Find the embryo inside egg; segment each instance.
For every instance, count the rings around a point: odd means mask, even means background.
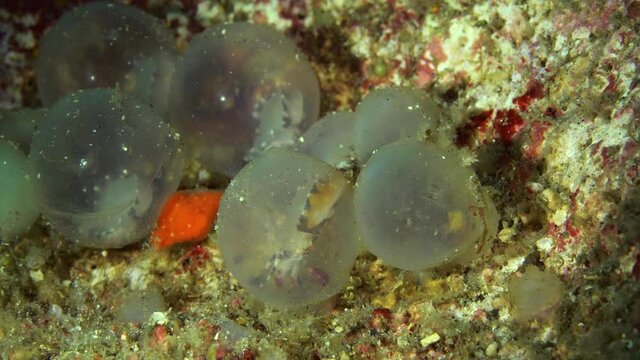
[[[242,169],[228,187],[221,203],[217,227],[219,243],[226,265],[242,285],[263,301],[277,307],[296,307],[324,300],[340,291],[346,282],[358,250],[358,243],[353,216],[353,204],[351,184],[336,169],[309,156],[286,149],[272,149]]]
[[[62,233],[67,239],[87,246],[103,248],[120,247],[137,241],[149,232],[154,223],[162,205],[170,193],[176,189],[179,181],[182,159],[178,144],[171,130],[151,108],[117,91],[103,89],[79,90],[62,99],[52,107],[33,139],[31,148],[30,161],[35,173],[35,185],[43,213],[54,229]]]
[[[177,57],[174,40],[170,30],[157,18],[135,7],[113,2],[99,1],[76,7],[66,13],[44,35],[40,42],[40,52],[36,66],[38,93],[45,107],[52,106],[58,99],[79,89],[119,87],[121,91],[137,97],[142,103],[154,106],[159,113],[166,111],[169,83],[174,70]]]
[[[292,41],[269,26],[244,23],[234,23],[215,26],[195,36],[185,51],[183,61],[178,67],[172,82],[170,104],[171,121],[181,133],[191,156],[199,161],[208,171],[232,177],[248,162],[270,147],[293,145],[299,136],[318,118],[320,93],[317,77],[304,55],[300,53]]]

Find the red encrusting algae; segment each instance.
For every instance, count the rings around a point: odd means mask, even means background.
[[[218,191],[204,190],[206,191],[180,191],[175,193],[165,204],[157,222],[156,228],[152,236],[152,243],[155,248],[160,249],[166,248],[178,243],[196,241],[206,238],[212,226],[216,219],[222,192]]]
[[[544,90],[542,85],[539,81],[535,80],[531,80],[527,87],[527,91],[522,95],[518,97],[513,100],[513,104],[517,106],[520,111],[527,111],[529,107],[534,100],[541,99],[544,97]]]

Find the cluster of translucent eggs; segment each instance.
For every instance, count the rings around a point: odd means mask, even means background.
[[[40,41],[40,52],[36,67],[38,92],[44,106],[52,108],[41,119],[38,131],[31,123],[16,121],[17,113],[8,121],[0,123],[0,131],[30,154],[30,163],[35,179],[31,193],[36,193],[35,208],[43,214],[53,229],[72,242],[99,248],[121,247],[138,241],[148,235],[164,202],[177,187],[182,173],[183,146],[191,159],[199,160],[208,171],[231,177],[253,157],[272,145],[291,145],[318,116],[319,102],[318,82],[310,66],[289,39],[269,27],[244,23],[219,25],[195,37],[183,55],[179,57],[171,31],[158,19],[134,7],[112,2],[95,2],[72,9],[50,28]]]
[[[164,120],[170,80],[174,71],[178,57],[171,31],[158,19],[132,7],[112,2],[96,2],[71,9],[41,38],[39,57],[36,64],[38,94],[47,110],[21,111],[9,115],[0,127],[1,135],[29,155],[26,171],[30,181],[24,183],[16,197],[29,200],[29,212],[8,197],[3,197],[1,206],[13,209],[14,224],[20,223],[15,218],[34,220],[30,213],[42,213],[52,228],[70,241],[85,246],[100,248],[118,248],[138,241],[151,231],[163,203],[179,184],[182,167],[182,155],[177,135]],[[2,239],[10,239],[24,231],[29,225],[20,227],[22,231],[3,232]],[[17,178],[17,171],[11,179]]]
[[[41,120],[31,142],[27,135],[34,129],[31,122],[0,131],[30,154],[28,159],[15,147],[0,143],[0,164],[16,174],[6,186],[17,193],[33,195],[36,210],[21,210],[17,200],[4,198],[0,204],[0,237],[14,236],[28,226],[15,220],[16,210],[27,224],[41,211],[53,229],[71,241],[97,248],[121,247],[147,237],[164,202],[180,183],[184,153],[213,173],[233,178],[221,202],[217,228],[218,242],[226,264],[239,283],[262,300],[274,306],[293,307],[322,301],[341,291],[362,244],[390,265],[409,270],[424,269],[455,261],[472,252],[475,244],[495,232],[495,209],[481,194],[472,171],[462,165],[455,151],[444,149],[429,142],[444,116],[437,103],[421,91],[404,88],[373,90],[353,112],[332,113],[317,121],[320,93],[317,78],[308,62],[289,39],[269,27],[244,23],[217,25],[194,37],[181,58],[176,55],[170,33],[157,19],[132,7],[101,1],[71,10],[43,37],[37,69],[39,92],[44,104],[51,107]]]
[[[227,188],[221,204],[218,222],[218,237],[225,262],[240,283],[265,301],[276,306],[303,305],[319,301],[337,293],[343,287],[362,241],[367,249],[389,264],[406,270],[420,270],[466,259],[478,243],[495,232],[497,221],[492,204],[483,196],[472,171],[462,165],[462,160],[455,150],[442,148],[424,140],[443,118],[442,112],[435,102],[419,91],[405,88],[388,88],[371,92],[358,106],[354,113],[344,112],[331,113],[318,121],[301,137],[293,149],[272,149],[242,169]],[[338,169],[350,170],[361,167],[354,186]]]

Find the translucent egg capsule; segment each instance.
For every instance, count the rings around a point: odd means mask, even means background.
[[[346,282],[358,251],[353,210],[352,187],[339,171],[320,161],[288,149],[279,148],[270,150],[241,170],[228,187],[221,202],[217,226],[219,243],[226,265],[241,284],[262,301],[277,307],[296,307],[321,301],[339,292]]]
[[[16,147],[12,144],[4,140],[0,140],[0,241],[5,241],[10,240],[20,235],[27,230],[33,223],[38,215],[37,207],[33,190],[31,173],[28,166],[27,157]]]
[[[137,241],[149,233],[165,200],[178,186],[181,170],[181,156],[178,143],[170,129],[152,109],[115,91],[103,89],[93,89],[76,92],[62,99],[51,108],[38,131],[34,135],[31,149],[30,160],[35,176],[35,185],[43,213],[53,228],[63,234],[67,239],[85,246],[100,248],[118,248]]]
[[[536,319],[543,321],[552,318],[555,312],[558,308],[565,295],[565,287],[561,280],[550,272],[542,271],[532,265],[528,265],[521,277],[514,276],[508,283],[508,296],[513,306],[512,315],[516,321],[527,324],[531,320]]]
[[[454,153],[442,150],[434,145],[411,140],[401,140],[385,146],[374,153],[359,174],[355,194],[355,210],[358,227],[365,245],[373,253],[392,266],[409,270],[427,269],[457,259],[472,252],[475,244],[494,234],[496,225],[495,210],[477,191],[472,170],[462,166],[459,157]]]
[[[356,109],[355,130],[355,148],[360,164],[364,164],[375,150],[385,145],[401,139],[409,138],[422,140],[436,128],[441,116],[441,109],[435,102],[423,92],[415,89],[407,88],[384,88],[374,90],[366,96]]]
[[[344,169],[352,167],[355,162],[355,152],[353,143],[354,123],[354,113],[350,112],[334,112],[325,116],[315,123],[300,137],[296,147],[298,151],[308,154],[333,166],[339,169]]]
[[[46,109],[35,109],[24,108],[13,111],[5,110],[0,110],[0,140],[4,140],[9,141],[17,145],[23,152],[28,153],[30,148],[31,141],[35,130],[45,116],[47,111]]]
[[[143,103],[155,105],[159,113],[165,112],[170,81],[176,62],[175,42],[169,29],[158,19],[134,7],[113,2],[94,2],[86,5],[79,6],[64,14],[50,30],[46,32],[40,42],[40,51],[36,66],[38,92],[45,106],[50,106],[61,97],[79,89],[100,88],[113,88],[117,86],[126,93],[136,95]]]
[[[186,51],[173,79],[170,106],[171,119],[180,131],[192,156],[200,161],[210,171],[232,177],[250,160],[271,146],[293,145],[295,141],[318,117],[320,95],[318,81],[310,65],[291,40],[268,26],[243,23],[221,25],[208,29],[194,37]]]

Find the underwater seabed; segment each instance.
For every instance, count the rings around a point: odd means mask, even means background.
[[[106,224],[83,217],[88,240],[122,240],[138,231],[147,234],[159,210],[154,199],[175,189],[178,179],[162,180],[177,166],[172,155],[177,143],[207,144],[208,137],[184,135],[207,110],[258,117],[283,114],[283,132],[258,131],[257,141],[240,144],[250,152],[225,157],[248,161],[265,149],[263,144],[289,142],[299,136],[309,141],[296,144],[297,154],[280,149],[240,172],[221,205],[220,227],[201,242],[181,244],[161,250],[144,241],[118,249],[89,249],[68,241],[51,215],[39,218],[27,232],[0,245],[0,359],[147,359],[154,358],[235,359],[598,359],[634,359],[640,351],[640,188],[638,38],[640,3],[633,1],[586,2],[436,1],[271,1],[135,1],[133,5],[155,18],[173,34],[178,52],[184,54],[194,36],[228,21],[267,25],[293,41],[317,77],[320,95],[280,89],[256,104],[235,101],[248,94],[228,94],[211,85],[226,75],[218,74],[200,89],[188,88],[189,81],[203,77],[183,74],[178,88],[223,95],[213,107],[182,90],[183,98],[157,102],[171,87],[168,81],[151,87],[146,73],[104,97],[120,107],[129,92],[143,91],[159,113],[174,110],[186,123],[178,139],[162,126],[146,133],[151,147],[136,158],[119,157],[110,164],[139,174],[108,183],[95,198],[79,196],[70,214],[79,215],[87,205],[122,210],[128,215]],[[57,127],[59,154],[48,141],[31,143],[28,138],[41,114],[38,109],[42,104],[35,72],[42,35],[62,14],[83,1],[19,2],[0,2],[3,64],[0,83],[0,133],[11,137],[16,147],[0,146],[0,155],[10,160],[12,178],[0,173],[0,196],[26,209],[38,200],[23,196],[26,154],[31,146],[43,148],[43,163],[68,150],[91,153],[81,146],[91,135],[72,125],[75,137]],[[362,127],[357,116],[372,118],[392,110],[374,107],[391,87],[410,89],[433,100],[410,100],[439,114],[435,125],[416,124],[420,137],[384,146],[385,136],[402,132],[410,121],[391,115],[388,122]],[[219,178],[201,168],[209,160],[199,151],[186,151],[181,189],[203,188],[224,189],[240,167],[227,164]],[[347,211],[353,205],[360,223],[370,220],[363,244],[338,244],[335,256],[322,255],[317,263],[301,269],[296,259],[325,251],[313,240],[352,232]],[[336,275],[347,284],[318,296],[305,307],[264,305],[280,295],[268,286],[289,286],[295,290],[326,289]],[[231,257],[228,248],[239,244],[229,234],[241,232],[245,217],[251,237],[291,238],[290,249],[269,257],[270,247],[242,248]],[[264,170],[274,164],[313,168],[313,179],[297,178],[287,169],[279,179],[298,182],[301,196],[288,200],[286,187],[272,189]],[[60,182],[44,181],[54,206],[83,190],[77,176]],[[434,252],[405,251],[412,234],[436,228]],[[243,264],[252,252],[265,256],[273,268],[251,267],[256,276],[243,281],[231,263]],[[169,72],[172,55],[170,51],[133,65]],[[123,154],[140,144],[115,130],[112,143]],[[430,204],[435,201],[443,207],[429,207],[413,218],[405,216],[412,209],[388,203]],[[477,238],[472,247],[446,248],[448,236],[468,243],[457,231]],[[354,155],[334,147],[327,151],[326,137],[340,145],[355,138]],[[38,214],[30,213],[3,230],[14,235]],[[326,121],[310,128],[307,137],[296,126],[318,114]],[[255,63],[229,57],[219,64],[255,69]],[[308,69],[286,68],[306,89]],[[261,97],[286,83],[273,82],[253,94]],[[327,267],[327,260],[354,262],[350,268]],[[403,148],[436,149],[412,158]],[[457,161],[433,169],[426,164],[439,164],[436,155]],[[100,158],[83,158],[75,164],[85,169]],[[354,205],[343,194],[351,194],[350,181],[356,183]],[[403,232],[397,246],[385,242]],[[247,211],[243,206],[252,199],[260,203]],[[82,106],[70,99],[70,110],[71,114]],[[53,167],[48,171],[63,173],[72,167]],[[412,188],[420,177],[429,186]],[[50,71],[71,76],[62,66]],[[90,175],[103,178],[102,167]],[[301,284],[291,275],[303,272]],[[307,160],[303,152],[324,160]],[[307,303],[308,292],[295,300]],[[241,224],[228,223],[229,214]],[[260,194],[272,192],[269,202]]]

